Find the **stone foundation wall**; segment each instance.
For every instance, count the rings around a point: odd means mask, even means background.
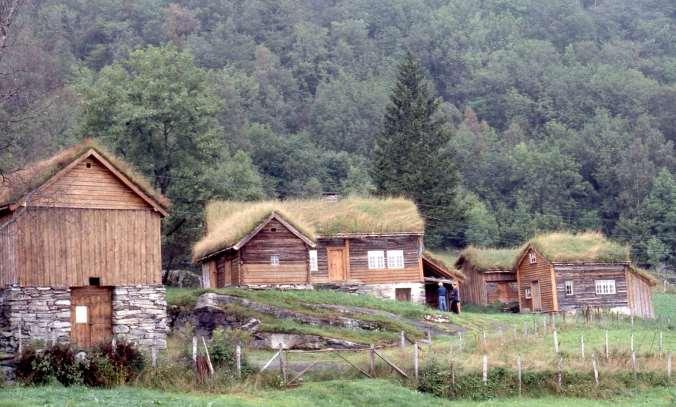
[[[70,290],[66,288],[34,287],[25,287],[11,286],[1,290],[0,297],[0,352],[13,353],[18,350],[19,340],[24,344],[28,344],[34,341],[38,341],[66,343],[70,340]]]
[[[137,285],[133,286],[122,286],[114,287],[112,306],[113,310],[112,321],[113,334],[117,339],[130,341],[143,348],[155,347],[159,349],[166,349],[166,336],[169,329],[166,310],[166,289],[161,285]]]
[[[396,288],[410,288],[411,292],[411,302],[421,304],[426,304],[425,289],[425,285],[422,283],[391,283],[389,284],[376,284],[362,285],[358,286],[356,292],[362,294],[368,294],[387,299],[396,299]]]

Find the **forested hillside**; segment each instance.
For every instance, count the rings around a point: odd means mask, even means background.
[[[251,200],[266,197],[316,196],[320,193],[363,194],[378,193],[372,165],[377,137],[384,134],[384,118],[397,77],[397,69],[409,51],[422,63],[432,93],[441,99],[434,117],[451,136],[446,147],[453,158],[426,163],[458,171],[459,192],[452,235],[436,241],[439,245],[517,245],[540,229],[598,229],[633,245],[634,258],[646,264],[676,263],[676,3],[672,0],[190,0],[1,0],[0,32],[8,32],[5,45],[0,44],[0,171],[8,171],[91,134],[148,175],[173,202],[172,216],[165,224],[165,261],[169,267],[187,262],[190,244],[200,234],[202,206],[210,198]],[[19,7],[10,21],[8,11],[14,3]]]

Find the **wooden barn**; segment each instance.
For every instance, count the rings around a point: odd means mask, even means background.
[[[425,285],[426,304],[433,308],[438,308],[438,295],[439,283],[441,283],[447,288],[447,305],[450,304],[450,295],[453,283],[457,283],[461,291],[466,277],[461,271],[452,266],[453,262],[448,260],[448,256],[442,253],[433,253],[426,250],[423,254],[423,270]]]
[[[657,283],[648,273],[635,267],[630,263],[627,248],[617,243],[607,240],[602,234],[594,232],[586,232],[581,234],[555,233],[539,236],[529,241],[521,251],[516,263],[516,271],[519,290],[519,299],[520,309],[525,312],[572,312],[582,309],[606,309],[611,311],[644,318],[653,318],[654,314],[651,296],[651,288]]]
[[[498,304],[516,309],[518,305],[518,294],[516,273],[513,267],[516,258],[519,253],[518,249],[507,249],[481,248],[470,246],[462,251],[455,263],[455,267],[461,270],[466,278],[462,286],[461,295],[464,303],[485,306]]]
[[[35,340],[56,341],[84,348],[109,340],[114,336],[145,346],[165,347],[167,329],[165,291],[161,283],[161,219],[167,215],[168,201],[126,165],[88,140],[50,158],[33,164],[5,176],[0,185],[0,351],[14,352],[20,344]]]
[[[414,203],[404,199],[347,198],[335,200],[318,199],[314,200],[272,201],[247,203],[239,202],[211,202],[206,209],[206,236],[194,246],[194,260],[203,267],[203,282],[205,287],[243,286],[258,287],[290,287],[309,288],[316,284],[355,285],[359,291],[373,293],[382,297],[423,303],[425,299],[423,244],[424,223]]]

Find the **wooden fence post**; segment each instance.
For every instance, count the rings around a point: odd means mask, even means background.
[[[604,347],[606,360],[610,359],[609,358],[609,347],[608,332],[609,331],[605,330],[605,340]]]
[[[667,376],[668,380],[671,380],[672,370],[672,352],[669,352],[667,356]]]
[[[418,381],[419,375],[419,356],[418,345],[417,341],[413,344],[414,348],[414,376],[416,380],[417,381]]]
[[[280,356],[279,354],[280,364],[280,370],[282,375],[282,379],[285,386],[287,382],[287,374],[286,357],[283,345],[282,343],[279,344],[279,348]]]
[[[562,389],[563,369],[563,359],[564,358],[560,357],[558,362],[557,371],[557,382],[558,390],[561,391]]]
[[[482,331],[483,345],[484,349],[486,346],[486,342],[487,338],[486,337],[486,333],[485,329],[483,330]]]
[[[486,354],[483,355],[482,372],[483,373],[482,377],[484,385],[486,385],[488,381],[488,355]]]
[[[580,340],[580,346],[581,358],[584,359],[585,359],[585,350],[584,335],[581,335]]]
[[[558,339],[557,330],[555,330],[553,331],[553,335],[554,349],[556,354],[560,353],[559,352],[559,346]]]
[[[403,350],[405,348],[406,342],[405,333],[406,332],[402,331],[400,333],[400,346]]]
[[[631,355],[632,371],[633,371],[635,378],[637,375],[637,370],[638,368],[637,363],[636,354],[633,350],[631,353]]]
[[[431,329],[428,329],[427,332],[427,340],[430,345],[432,344],[432,338]]]
[[[464,347],[463,337],[462,332],[459,332],[459,348],[460,352],[462,352]]]
[[[521,355],[517,355],[517,365],[518,385],[518,394],[520,398],[522,394],[522,364]]]
[[[597,363],[596,359],[596,355],[594,352],[592,355],[592,364],[594,373],[595,385],[598,386],[599,384],[599,375]]]
[[[192,341],[192,356],[193,364],[196,369],[197,366],[197,337],[195,336],[193,336]]]
[[[634,350],[634,335],[635,334],[631,333],[630,338],[630,350],[633,354]]]
[[[663,343],[663,333],[661,330],[659,333],[659,353],[661,358],[663,355],[664,350]]]
[[[375,374],[375,364],[376,360],[375,349],[374,343],[370,345],[369,356],[369,372],[372,378]]]
[[[205,353],[207,360],[207,362],[210,374],[212,377],[214,374],[214,370],[210,357],[208,349],[204,336],[201,337],[205,351]]]
[[[236,346],[235,352],[236,360],[236,365],[237,377],[241,379],[241,364],[242,352],[241,345],[239,342]]]

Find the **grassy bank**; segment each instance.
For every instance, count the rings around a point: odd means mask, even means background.
[[[338,406],[342,407],[387,405],[394,406],[415,406],[419,407],[436,406],[481,407],[494,406],[526,406],[583,407],[602,406],[606,407],[643,406],[672,406],[676,401],[676,393],[674,389],[660,388],[634,393],[609,400],[546,397],[533,399],[525,398],[500,398],[478,402],[462,400],[450,401],[419,393],[385,380],[362,380],[358,381],[333,381],[309,384],[297,389],[286,391],[246,392],[230,395],[208,395],[196,393],[181,394],[125,387],[108,390],[94,390],[85,388],[41,387],[0,389],[0,407],[47,406],[88,406],[95,405],[118,406],[209,406],[213,407],[224,406],[242,407],[265,406],[275,407]]]

